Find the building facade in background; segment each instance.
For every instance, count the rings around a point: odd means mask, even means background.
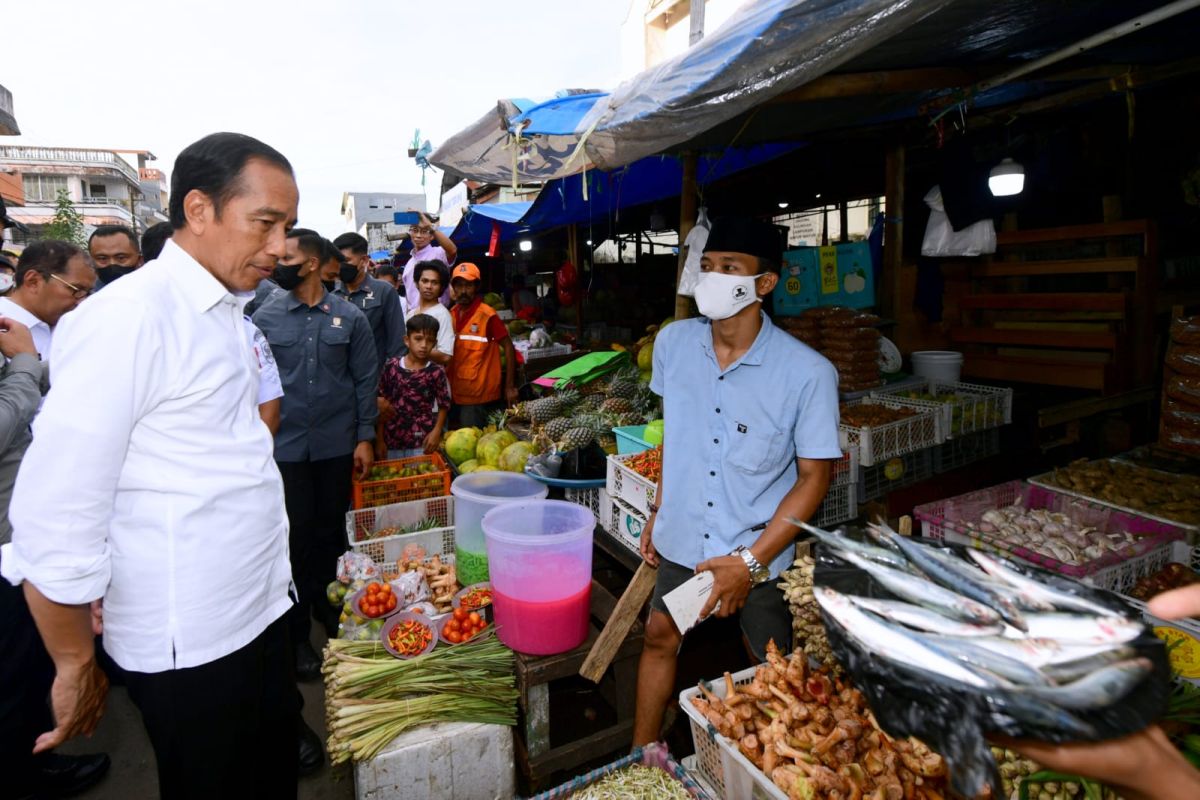
[[[684,52],[704,35],[713,33],[733,15],[745,0],[632,0],[621,30],[621,79],[625,80],[643,71]]]
[[[427,207],[425,194],[408,194],[377,192],[344,192],[341,207],[341,212],[346,222],[346,230],[358,233],[368,240],[371,253],[382,249],[392,253],[396,246],[407,234],[407,226],[396,226],[393,215],[413,209],[424,211]]]
[[[30,228],[29,234],[14,234],[14,243],[24,243],[22,239],[37,239],[43,226],[53,218],[59,190],[65,190],[84,220],[87,233],[103,224],[126,225],[140,233],[158,222],[166,220],[167,183],[161,171],[145,166],[156,158],[149,151],[0,145],[0,173],[11,190],[18,183],[23,200],[9,214]]]

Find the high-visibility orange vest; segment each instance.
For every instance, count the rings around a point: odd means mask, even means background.
[[[452,402],[456,404],[469,405],[489,403],[500,399],[502,390],[499,343],[488,338],[490,319],[496,316],[496,312],[487,304],[477,301],[475,309],[471,315],[459,325],[458,314],[453,314],[456,325],[456,339],[453,357],[450,363],[450,378]]]

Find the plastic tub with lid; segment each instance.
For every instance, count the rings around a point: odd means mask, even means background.
[[[488,471],[462,475],[455,479],[450,491],[455,498],[455,516],[456,568],[459,584],[466,585],[488,581],[489,574],[482,522],[484,515],[495,506],[512,501],[543,499],[548,495],[549,487],[523,474],[498,471]]]

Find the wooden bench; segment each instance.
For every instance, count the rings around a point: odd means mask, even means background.
[[[1003,382],[1031,383],[1083,389],[1108,394],[1149,383],[1154,367],[1150,356],[1158,264],[1154,226],[1150,221],[1129,221],[1038,230],[998,232],[996,256],[969,266],[971,291],[959,300],[960,324],[950,330],[950,338],[964,350],[963,375]],[[1079,258],[1062,258],[1076,252]]]

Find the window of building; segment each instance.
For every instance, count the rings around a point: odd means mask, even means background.
[[[44,201],[51,202],[55,201],[59,190],[68,190],[67,176],[51,175],[25,174],[23,178],[24,193],[27,201]]]
[[[107,198],[107,187],[102,184],[89,184],[89,196],[96,198]]]

